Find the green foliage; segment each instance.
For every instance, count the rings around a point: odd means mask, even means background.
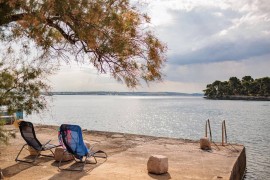
[[[0,144],[7,144],[9,140],[10,137],[15,138],[16,134],[8,131],[5,129],[4,128],[5,121],[1,120],[0,121]]]
[[[38,58],[43,61],[49,61],[56,57],[68,61],[75,56],[76,61],[92,63],[100,73],[110,73],[115,79],[125,82],[128,87],[135,87],[140,84],[140,78],[148,82],[162,79],[162,74],[161,69],[165,61],[166,46],[155,37],[150,29],[147,25],[151,19],[146,15],[141,13],[126,0],[93,0],[89,1],[83,0],[43,0],[39,1],[9,0],[0,0],[0,27],[2,31],[1,39],[8,42],[20,40],[26,40],[21,44],[21,48],[29,54],[31,47],[29,42],[33,42],[40,53]]]
[[[8,140],[8,136],[9,137],[6,130],[5,130],[3,125],[4,125],[5,122],[2,120],[0,120],[0,144],[5,143],[3,144],[7,144]]]
[[[21,64],[22,65],[17,64],[13,66],[3,63],[4,61],[0,64],[0,106],[6,106],[10,115],[18,110],[22,110],[29,114],[33,112],[38,112],[46,107],[46,102],[44,98],[40,93],[48,91],[49,87],[45,82],[44,75],[47,75],[48,71],[46,71],[41,67],[34,67],[29,65]]]
[[[53,69],[48,66],[44,66],[37,65],[33,62],[28,64],[13,60],[7,56],[7,60],[0,60],[0,107],[4,106],[8,109],[8,114],[12,114],[18,110],[23,111],[27,114],[31,114],[33,112],[39,112],[45,108],[46,108],[46,101],[45,97],[40,94],[45,93],[50,89],[46,82],[45,76],[49,75]],[[7,143],[10,137],[15,135],[4,129],[4,125],[5,121],[0,121],[0,143],[8,144]]]
[[[268,77],[259,78],[254,80],[251,76],[244,76],[241,81],[236,77],[232,77],[227,81],[222,82],[220,81],[216,81],[211,84],[208,84],[205,90],[203,90],[206,96],[210,98],[217,98],[224,97],[232,95],[256,96],[263,96],[267,97],[270,96],[270,78]]]

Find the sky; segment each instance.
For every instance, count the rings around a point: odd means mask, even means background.
[[[99,74],[93,67],[89,66],[75,64],[63,65],[57,73],[49,78],[53,91],[125,91],[170,92],[201,93],[207,84],[211,83],[216,80],[224,81],[234,76],[240,79],[245,75],[249,75],[255,78],[270,76],[270,3],[266,0],[205,0],[201,1],[197,0],[145,0],[142,10],[148,13],[151,18],[151,26],[159,39],[167,44],[168,48],[167,57],[167,61],[163,71],[165,75],[163,82],[152,83],[148,86],[144,84],[132,90],[127,88],[124,83],[119,83],[107,74]]]

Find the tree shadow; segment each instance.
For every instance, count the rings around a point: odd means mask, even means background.
[[[42,156],[37,158],[36,162],[32,163],[18,162],[15,164],[10,166],[3,169],[2,170],[3,176],[6,178],[10,178],[21,172],[34,166],[36,166],[40,164],[41,163],[45,163],[52,160],[50,157],[46,157]],[[31,155],[24,157],[24,160],[32,160],[33,158],[33,156],[29,156]]]
[[[148,173],[149,176],[154,179],[161,180],[167,180],[171,179],[171,176],[169,172],[159,175],[154,174],[150,173]]]

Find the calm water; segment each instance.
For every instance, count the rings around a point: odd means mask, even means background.
[[[270,179],[270,102],[248,101],[222,101],[206,100],[200,97],[153,97],[145,96],[141,97],[133,96],[80,96],[53,96],[53,100],[50,104],[50,110],[38,116],[34,115],[25,118],[33,122],[40,123],[58,125],[65,123],[79,124],[83,128],[91,130],[122,132],[159,136],[182,138],[197,140],[204,136],[205,120],[210,119],[211,123],[212,133],[214,141],[221,141],[221,124],[223,120],[226,120],[228,138],[227,142],[245,144],[247,152],[247,170],[246,179]]]

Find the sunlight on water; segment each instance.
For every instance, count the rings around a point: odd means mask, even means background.
[[[270,177],[270,141],[269,137],[270,127],[270,102],[246,101],[222,101],[206,100],[200,97],[163,97],[141,96],[81,96],[53,96],[53,101],[50,105],[50,110],[39,115],[33,115],[25,118],[36,123],[59,125],[63,123],[78,124],[83,128],[91,130],[122,132],[158,136],[182,138],[197,140],[204,136],[204,128],[206,119],[210,119],[213,136],[214,141],[221,141],[221,124],[223,120],[226,120],[228,139],[229,142],[245,144],[247,153],[247,172],[246,179],[266,179]]]

